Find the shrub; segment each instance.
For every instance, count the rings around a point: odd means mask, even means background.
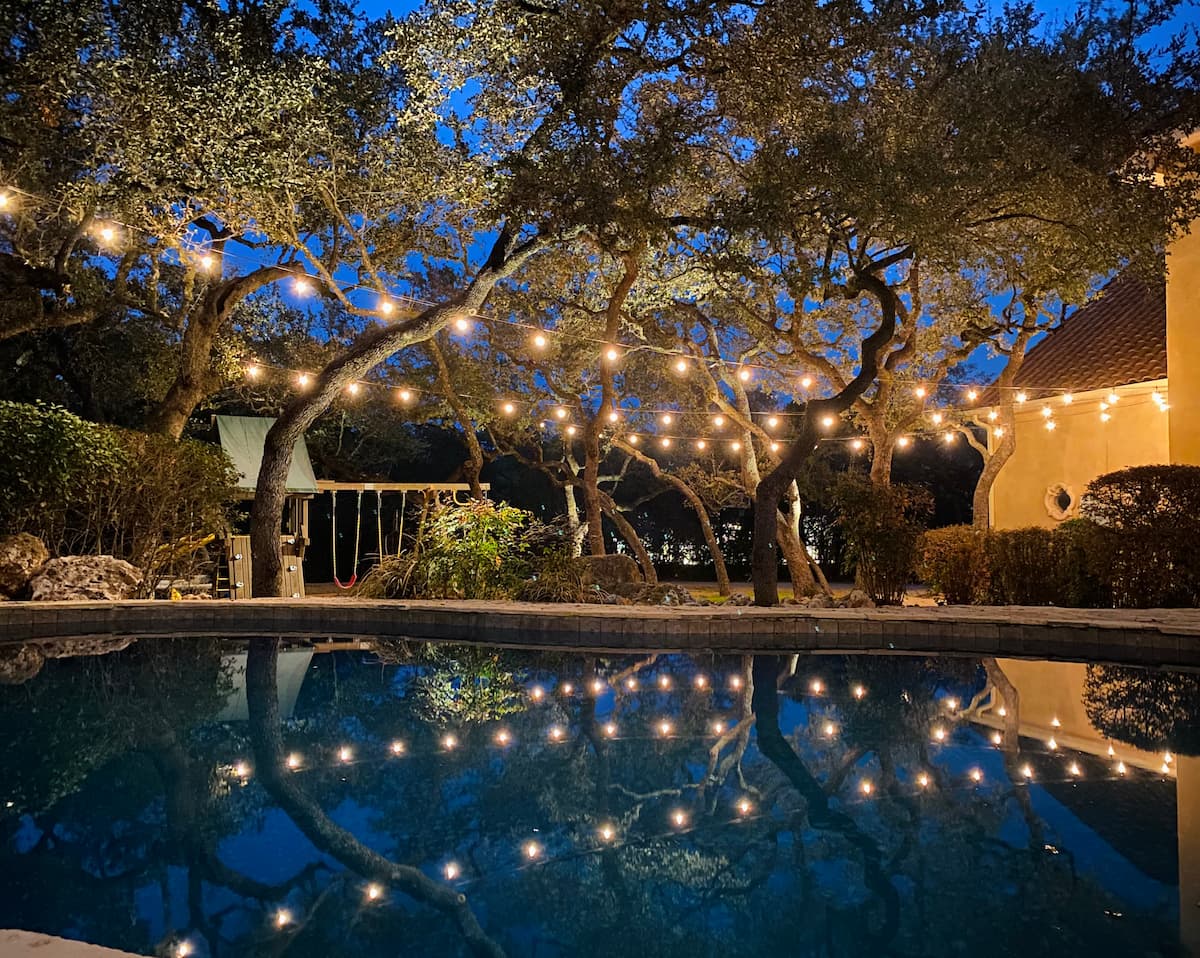
[[[1200,467],[1177,465],[1152,465],[1135,467],[1103,475],[1090,482],[1081,503],[1081,514],[1112,534],[1109,538],[1108,562],[1113,604],[1125,607],[1194,606],[1200,604]]]
[[[477,599],[511,598],[520,589],[531,568],[530,547],[526,537],[534,527],[532,515],[524,510],[488,500],[473,500],[467,504],[439,503],[424,522],[410,554],[383,558],[365,577],[358,590],[359,595],[389,598],[454,598]]]
[[[985,562],[989,573],[986,594],[987,604],[1004,605],[1055,605],[1060,595],[1060,568],[1059,543],[1054,530],[1040,527],[1029,527],[1020,529],[989,531],[984,538]]]
[[[858,584],[878,604],[900,604],[916,565],[918,541],[922,530],[921,520],[931,512],[932,500],[924,489],[901,485],[879,485],[862,476],[845,476],[838,481],[834,494],[838,515],[837,522],[846,538],[848,559],[853,565]]]
[[[932,589],[939,592],[949,604],[969,604],[978,600],[987,593],[989,573],[986,558],[984,534],[970,526],[960,525],[931,530],[922,534],[919,546],[919,575]]]
[[[1057,580],[1060,593],[1058,604],[1066,607],[1109,608],[1113,606],[1111,575],[1114,533],[1088,519],[1073,519],[1062,523],[1054,530],[1058,543],[1058,569]]]
[[[199,548],[226,526],[238,475],[221,449],[202,442],[173,440],[92,423],[54,406],[0,403],[0,532],[28,532],[41,538],[54,554],[111,554],[130,562],[144,572],[148,588],[162,574],[183,575],[195,568]]]

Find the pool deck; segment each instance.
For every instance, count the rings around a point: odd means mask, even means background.
[[[722,652],[906,652],[979,655],[1200,668],[1200,610],[1086,610],[1039,607],[925,607],[842,609],[607,606],[470,601],[376,601],[340,598],[254,599],[248,601],[0,602],[0,644],[112,635],[144,638],[211,635],[226,637],[263,636],[359,639],[381,637],[477,643],[514,647],[621,652],[678,650]]]

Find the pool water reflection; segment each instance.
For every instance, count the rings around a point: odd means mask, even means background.
[[[0,927],[33,929],[149,955],[647,955],[1183,955],[1200,945],[1200,726],[1197,676],[1078,664],[891,656],[607,656],[402,644],[344,651],[274,641],[147,640],[111,654],[48,659],[35,678],[0,689],[3,852]]]

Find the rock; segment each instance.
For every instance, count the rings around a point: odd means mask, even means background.
[[[733,592],[722,604],[726,606],[743,607],[753,605],[753,600],[749,595],[739,592]]]
[[[36,601],[100,600],[121,600],[133,597],[142,579],[140,572],[129,563],[111,556],[68,556],[49,560],[39,575],[35,576],[30,583],[31,598]]]
[[[636,561],[628,555],[615,554],[602,556],[589,556],[583,557],[586,567],[584,578],[585,584],[596,584],[606,591],[614,592],[613,586],[638,583],[643,583],[643,577]]]
[[[663,584],[653,586],[645,585],[633,596],[633,603],[639,605],[679,606],[686,605],[699,605],[698,601],[684,588],[678,586]]]
[[[40,572],[50,558],[50,554],[44,544],[36,537],[27,533],[0,536],[0,593],[10,597],[18,596],[24,592],[31,579]]]
[[[823,592],[819,592],[808,599],[806,604],[808,608],[817,609],[826,609],[835,607],[835,603],[832,597]]]
[[[81,656],[96,656],[124,650],[136,641],[136,636],[117,636],[115,637],[87,637],[55,640],[51,642],[41,643],[38,647],[46,658],[65,658]]]
[[[0,646],[0,685],[19,685],[31,679],[39,673],[45,660],[45,656],[39,647],[32,645],[22,645],[18,646]]]
[[[839,606],[843,608],[875,608],[875,603],[864,591],[857,589],[853,589],[839,602]]]

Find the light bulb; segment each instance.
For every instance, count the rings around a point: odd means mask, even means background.
[[[744,816],[749,814],[753,809],[753,803],[747,798],[743,797],[738,800],[736,807],[739,814]]]
[[[287,758],[286,762],[288,769],[295,770],[299,768],[301,764],[301,756],[296,753],[291,753]]]
[[[685,373],[687,369],[687,364],[685,360],[681,359],[675,363],[675,368],[676,372],[681,373]]]
[[[671,425],[673,421],[672,415],[668,413],[664,413],[660,418],[661,424],[666,425]]]
[[[568,410],[563,407],[559,407],[555,409],[555,416],[561,420],[566,418],[568,414]]]
[[[926,397],[927,393],[925,387],[921,386],[917,386],[914,390],[914,394],[917,398],[922,399]]]
[[[826,722],[823,727],[823,731],[826,737],[833,737],[836,731],[835,725],[831,722]]]
[[[508,415],[512,415],[515,411],[515,407],[513,403],[509,402],[504,404],[503,409],[504,413]]]
[[[207,271],[208,270],[212,269],[215,264],[215,259],[212,255],[206,254],[201,256],[199,261],[201,268]]]
[[[866,694],[866,690],[864,686],[860,684],[858,684],[853,687],[852,692],[854,698],[860,700],[864,698]]]
[[[902,449],[909,446],[911,441],[909,437],[905,436],[900,436],[897,440],[897,446]]]
[[[564,695],[569,696],[573,694],[574,688],[573,683],[567,682],[562,685],[561,690]]]
[[[703,689],[707,687],[707,677],[703,674],[698,674],[694,677],[693,682],[694,686],[698,689]]]
[[[452,734],[447,734],[442,739],[441,744],[446,751],[452,751],[458,746],[458,740],[456,736]]]
[[[939,412],[931,414],[931,421],[936,425],[940,424],[943,420],[943,415]]]
[[[947,443],[951,443],[955,441],[956,435],[953,431],[948,431],[943,434],[943,440]]]
[[[377,901],[382,897],[383,891],[382,887],[377,884],[372,883],[366,887],[366,896],[369,901]]]
[[[825,428],[829,428],[833,426],[835,422],[835,418],[832,416],[825,416],[822,420],[822,424]]]
[[[455,329],[462,334],[470,331],[473,325],[470,319],[463,317],[458,317],[454,322]]]
[[[683,828],[687,823],[687,814],[682,810],[676,810],[671,813],[671,821],[676,827]]]
[[[304,278],[297,278],[293,284],[293,292],[299,296],[308,296],[312,291],[312,285],[310,281]]]
[[[669,737],[672,731],[672,726],[670,722],[664,719],[657,724],[657,729],[661,737]]]
[[[568,436],[575,436],[577,432],[576,426],[571,425],[567,427],[566,432]]]
[[[1100,420],[1105,423],[1109,422],[1111,419],[1111,415],[1106,412],[1101,412],[1100,416]]]
[[[602,694],[607,684],[601,678],[594,678],[590,684],[591,691],[594,695],[598,695]]]
[[[742,448],[740,442],[734,441],[730,447],[733,452],[739,452]]]
[[[721,415],[715,415],[712,420],[714,427],[720,428],[725,424],[725,418]]]
[[[1044,418],[1048,418],[1052,416],[1053,412],[1049,405],[1044,405],[1041,410],[1041,414]]]
[[[1024,391],[1021,391],[1016,394],[1015,399],[1016,403],[1021,404],[1026,403],[1028,396]]]
[[[605,355],[606,359],[611,362],[615,362],[619,357],[619,352],[615,349],[608,349]]]
[[[511,743],[511,733],[505,729],[499,729],[494,737],[498,745],[505,746]]]
[[[945,740],[946,736],[946,731],[942,728],[938,727],[933,731],[933,736],[936,741],[941,742]]]
[[[349,763],[353,758],[353,750],[348,746],[341,746],[338,751],[338,758],[341,763]]]
[[[923,789],[929,785],[930,780],[929,776],[925,771],[918,774],[916,781],[919,787]]]
[[[738,378],[743,382],[748,381],[751,377],[751,371],[747,368],[744,367],[739,370],[738,374]]]
[[[404,742],[400,740],[393,740],[390,744],[390,750],[392,754],[397,756],[405,754],[406,747]]]
[[[970,779],[976,783],[982,782],[983,777],[982,769],[974,768],[969,773]]]
[[[991,738],[992,743],[997,746],[1001,746],[1003,738],[1000,732],[994,732]]]
[[[246,375],[251,379],[257,378],[262,369],[256,364],[249,364],[246,369]]]
[[[859,788],[863,795],[868,796],[874,791],[874,785],[868,780],[863,780],[860,784]]]
[[[712,723],[711,729],[713,734],[717,736],[723,735],[726,729],[726,723],[720,720],[717,720]]]
[[[615,830],[612,825],[604,824],[598,828],[598,834],[601,840],[605,842],[611,842],[615,836]]]
[[[824,685],[820,679],[813,679],[810,683],[810,691],[814,694],[820,695],[824,689]]]
[[[1070,405],[1073,401],[1073,395],[1069,392],[1062,395],[1062,402],[1067,405]]]
[[[234,767],[234,772],[237,777],[241,779],[249,778],[250,773],[250,769],[247,763],[243,761],[239,761]]]
[[[1030,780],[1033,776],[1033,772],[1032,768],[1029,764],[1025,764],[1022,768],[1021,772],[1023,777]]]
[[[347,387],[347,391],[352,395],[356,395],[360,392],[361,388],[360,384],[356,382],[350,382]]]
[[[668,437],[663,437],[660,441],[660,445],[664,448],[670,447],[671,443],[671,439]]]
[[[1002,437],[1005,433],[1004,427],[996,426],[993,430],[993,434],[998,438]]]
[[[385,315],[390,315],[394,310],[394,304],[389,300],[384,299],[379,303],[379,311]]]
[[[766,423],[767,427],[773,429],[778,426],[778,417],[772,416],[767,419]]]
[[[530,840],[523,845],[523,853],[526,859],[532,861],[538,859],[542,852],[541,846],[535,841]]]
[[[994,421],[998,419],[999,415],[997,410],[994,409],[989,411],[988,416],[989,421]]]
[[[548,737],[553,741],[557,742],[562,741],[565,737],[565,731],[561,726],[555,725],[548,730]]]
[[[619,421],[620,415],[616,410],[613,410],[608,413],[608,420],[614,423]]]
[[[304,388],[308,386],[310,382],[310,376],[306,373],[300,373],[297,377],[297,385],[302,388]]]
[[[780,443],[776,442],[772,442],[768,445],[771,452],[778,452],[780,448]]]
[[[1045,429],[1048,431],[1054,431],[1056,428],[1056,424],[1054,420],[1049,420],[1045,422]]]
[[[638,682],[636,678],[631,676],[626,679],[625,684],[628,690],[635,691],[638,687]]]
[[[629,442],[633,445],[637,445],[640,441],[637,434],[631,434],[629,437]]]
[[[443,872],[444,876],[447,881],[454,881],[460,876],[461,872],[460,866],[456,862],[450,861],[443,866]]]
[[[609,722],[604,725],[605,735],[610,738],[615,737],[618,731],[617,723]]]
[[[292,917],[289,911],[285,909],[280,909],[276,912],[275,919],[275,926],[281,928],[285,927],[292,922]]]
[[[1107,396],[1106,399],[1109,404],[1112,405],[1116,404],[1120,398],[1118,394],[1114,391],[1110,391]]]
[[[857,438],[852,440],[850,444],[852,449],[855,451],[861,451],[864,447],[864,443],[862,439]]]
[[[801,378],[800,383],[801,387],[806,390],[810,389],[813,384],[813,379],[807,375]]]
[[[547,340],[544,334],[538,333],[533,338],[533,345],[538,349],[544,348],[547,344]]]
[[[966,395],[968,400],[975,401],[978,397],[978,391],[972,388],[968,390]]]
[[[1125,763],[1123,761],[1119,761],[1117,767],[1117,773],[1123,776],[1126,774],[1127,770]]]
[[[731,688],[735,690],[740,690],[743,685],[743,681],[740,675],[732,675],[729,682]]]
[[[695,446],[698,450],[704,450],[706,447],[706,442],[702,439],[696,441]]]
[[[1069,773],[1074,777],[1078,777],[1081,773],[1080,766],[1076,762],[1072,762],[1069,768]]]

